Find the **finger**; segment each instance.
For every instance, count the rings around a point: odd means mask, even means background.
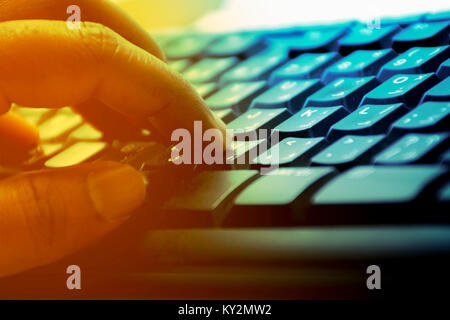
[[[80,30],[69,30],[64,22],[48,21],[30,21],[13,21],[0,23],[0,42],[3,49],[0,54],[0,113],[8,110],[12,101],[24,106],[57,107],[80,104],[93,97],[137,123],[145,125],[151,124],[167,137],[177,128],[185,128],[192,131],[194,120],[201,121],[204,129],[215,128],[225,129],[225,125],[217,121],[202,100],[182,77],[168,68],[164,63],[102,25],[85,22]]]
[[[0,21],[36,19],[57,20],[67,20],[69,16],[67,12],[67,8],[72,5],[77,5],[81,10],[81,20],[101,23],[115,31],[131,42],[156,56],[161,59],[164,59],[162,52],[146,31],[137,23],[115,4],[110,1],[104,0],[15,0],[13,1],[0,1]]]
[[[142,176],[129,166],[112,162],[96,162],[75,167],[22,174],[0,181],[0,277],[52,262],[72,253],[108,233],[125,221],[128,215],[142,203],[145,197],[145,186]]]

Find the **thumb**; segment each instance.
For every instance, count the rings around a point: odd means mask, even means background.
[[[73,167],[20,174],[0,181],[0,277],[18,272],[55,261],[78,250],[111,231],[126,220],[127,216],[143,202],[145,197],[145,186],[143,177],[130,166],[112,162],[95,162]]]

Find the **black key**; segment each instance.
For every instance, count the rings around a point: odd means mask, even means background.
[[[439,191],[438,196],[438,200],[443,202],[450,203],[450,183],[446,183]]]
[[[188,59],[181,59],[183,60],[179,60],[171,61],[167,62],[170,68],[180,73],[181,73],[187,69],[192,63],[192,61]]]
[[[311,162],[313,165],[336,166],[343,168],[351,166],[357,163],[364,163],[369,159],[371,155],[375,154],[380,148],[385,136],[381,135],[363,136],[347,135],[338,140],[318,154],[312,158]]]
[[[376,50],[372,51],[360,50],[354,52],[328,68],[322,78],[323,83],[328,83],[336,79],[346,77],[361,77],[377,75],[377,74],[382,66],[396,56],[396,53],[391,49],[387,49],[383,50]]]
[[[172,60],[185,59],[189,59],[199,57],[208,46],[210,44],[215,40],[215,36],[209,35],[205,35],[194,34],[190,35],[185,35],[180,37],[173,41],[168,44],[165,49],[165,53],[168,58]]]
[[[302,53],[311,52],[322,52],[335,51],[337,48],[337,43],[339,39],[344,35],[346,31],[346,27],[341,27],[337,28],[317,30],[308,31],[304,34],[300,36],[291,38],[286,40],[289,44],[289,56],[292,58],[296,57]]]
[[[266,47],[264,39],[260,34],[252,33],[242,33],[238,34],[233,34],[227,35],[219,39],[206,49],[205,55],[212,57],[237,57],[245,59],[264,49]]]
[[[358,135],[369,135],[386,133],[389,127],[394,120],[396,120],[407,111],[403,104],[399,103],[398,104],[388,105],[365,105],[359,108],[332,126],[328,135],[328,139],[333,141],[345,135],[351,134]]]
[[[440,63],[441,63],[450,56],[450,46],[442,46],[440,47],[418,47],[412,48],[385,65],[381,70],[377,77],[379,80],[384,81],[393,76],[399,74],[420,74],[434,72],[438,69]]]
[[[348,34],[339,40],[339,45],[341,54],[346,55],[351,52],[355,50],[362,49],[368,49],[366,50],[375,49],[390,48],[392,43],[392,37],[401,29],[399,26],[395,25],[386,26],[378,28],[372,28],[365,25],[359,25],[352,28],[349,34]]]
[[[450,78],[447,78],[442,81],[427,91],[424,96],[421,102],[434,101],[450,102]]]
[[[420,132],[424,133],[429,132],[435,132],[448,130],[450,123],[450,102],[427,102],[420,105],[392,124],[391,133],[395,135],[403,133],[414,132]]]
[[[193,65],[183,72],[184,77],[192,83],[200,83],[213,82],[218,80],[219,76],[229,69],[236,65],[239,62],[237,58],[231,57],[229,58],[223,58],[217,59],[209,58],[203,59]]]
[[[441,12],[437,12],[426,14],[424,18],[424,21],[429,22],[445,21],[449,21],[450,19],[450,11],[439,11]]]
[[[240,227],[253,226],[265,226],[290,225],[294,223],[293,214],[302,212],[301,208],[315,189],[328,178],[333,175],[333,168],[282,168],[268,175],[261,177],[252,183],[236,197],[233,208],[226,217],[223,223],[224,226],[236,226]]]
[[[361,105],[372,104],[384,104],[405,103],[407,107],[413,107],[418,104],[423,93],[438,82],[438,78],[432,73],[427,74],[413,75],[403,75],[403,74],[394,76],[384,82],[373,90],[366,94],[362,101]]]
[[[444,178],[445,168],[437,165],[417,165],[415,166],[365,166],[353,168],[327,183],[312,199],[314,206],[308,216],[317,223],[326,224],[357,224],[366,223],[373,224],[388,223],[431,222],[434,216],[441,216],[441,220],[449,217],[442,217],[442,212],[433,207],[433,203],[429,201],[419,202],[427,196],[429,188],[434,189],[434,183]]]
[[[423,14],[415,14],[411,15],[403,16],[398,16],[382,17],[379,22],[382,27],[396,24],[394,25],[399,25],[403,28],[408,26],[414,23],[416,23],[422,20],[425,15]]]
[[[317,80],[287,80],[279,83],[254,99],[251,105],[251,108],[287,108],[292,113],[298,111],[303,105],[306,99],[313,93],[322,87],[321,81]]]
[[[179,227],[203,227],[217,225],[222,221],[227,201],[254,179],[257,174],[257,170],[241,170],[237,171],[203,171],[194,176],[187,184],[180,187],[176,193],[163,204],[160,216],[154,217],[162,226]]]
[[[192,85],[199,95],[203,98],[207,98],[214,93],[217,92],[217,85],[214,83],[199,83],[195,84],[192,84]]]
[[[326,136],[327,133],[331,125],[337,122],[348,114],[344,107],[340,106],[335,107],[308,107],[303,109],[289,118],[277,126],[275,129],[279,131],[280,140],[286,137],[315,137]]]
[[[317,107],[344,106],[349,113],[354,110],[359,104],[363,96],[368,92],[377,86],[378,83],[375,77],[366,77],[362,78],[342,78],[334,81],[318,91],[307,99],[306,106]]]
[[[234,120],[236,117],[232,109],[224,109],[222,110],[214,111],[214,114],[220,119],[226,123],[228,123]]]
[[[374,163],[377,164],[397,165],[424,162],[430,162],[436,160],[437,156],[448,146],[448,139],[449,135],[446,133],[422,134],[413,134],[409,134],[403,137],[374,157]]]
[[[450,76],[450,58],[449,58],[441,64],[437,72],[437,76],[442,79],[444,79],[449,76]]]
[[[420,22],[411,25],[394,36],[393,41],[393,49],[398,52],[403,52],[414,46],[430,47],[435,46],[447,45],[449,41],[450,22]]]

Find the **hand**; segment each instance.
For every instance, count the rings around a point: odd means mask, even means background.
[[[160,50],[144,30],[108,1],[94,0],[0,0],[0,70],[0,120],[0,157],[14,158],[15,154],[38,145],[37,132],[19,118],[8,112],[12,103],[30,107],[54,107],[72,106],[97,126],[109,118],[107,112],[121,116],[142,127],[150,124],[166,137],[176,128],[192,128],[194,119],[203,121],[203,128],[225,128],[206,108],[203,101],[181,77],[167,68]],[[129,166],[112,162],[97,162],[68,168],[19,174],[0,181],[0,277],[52,262],[87,245],[120,225],[132,211],[142,203],[145,197],[145,187],[141,175]],[[81,8],[83,22],[80,30],[67,28],[67,7],[74,4]]]

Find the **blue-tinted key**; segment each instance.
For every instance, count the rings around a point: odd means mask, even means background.
[[[422,132],[424,133],[429,132],[446,131],[450,126],[450,102],[427,102],[420,105],[392,124],[391,131],[394,135],[409,132]]]
[[[400,55],[385,65],[381,70],[377,78],[384,81],[397,74],[417,74],[435,72],[441,63],[450,56],[450,46],[442,46],[440,47],[415,47]]]
[[[383,17],[379,20],[380,24],[380,26],[399,25],[403,28],[423,20],[424,14],[412,14],[414,15],[399,16],[395,16]]]
[[[206,56],[217,57],[229,57],[234,56],[245,59],[249,57],[259,51],[265,48],[265,44],[264,39],[260,34],[250,33],[242,33],[240,34],[235,34],[227,35],[221,38],[216,41],[206,49],[205,54]]]
[[[450,76],[450,58],[449,58],[441,64],[437,72],[437,76],[442,79],[446,79],[445,78]]]
[[[330,52],[328,53],[305,53],[287,63],[273,71],[269,79],[269,83],[272,85],[283,80],[295,80],[316,78],[320,78],[320,76],[325,69],[341,57],[337,52]]]
[[[186,59],[200,56],[212,41],[214,41],[215,37],[210,35],[203,35],[193,34],[191,35],[186,35],[182,36],[171,42],[166,46],[165,51],[166,56],[170,59],[176,60],[177,59]]]
[[[181,59],[183,60],[170,61],[167,63],[171,69],[175,70],[177,72],[181,73],[187,69],[192,63],[189,59]]]
[[[435,46],[447,45],[449,40],[449,36],[448,32],[450,28],[450,22],[431,22],[427,23],[423,22],[419,22],[411,25],[397,34],[393,38],[393,49],[398,52],[403,52],[412,47],[418,46],[422,46],[426,47]]]
[[[253,81],[266,79],[272,70],[284,63],[287,59],[286,53],[277,51],[275,52],[271,51],[269,52],[252,57],[239,64],[233,68],[222,75],[219,81],[219,85],[223,86],[229,83],[236,82]]]
[[[266,82],[262,81],[258,81],[256,82],[235,83],[227,86],[211,96],[205,100],[207,104],[213,111],[232,108],[236,113],[241,113],[246,111],[254,97],[258,95],[263,92],[266,86]]]
[[[233,57],[231,58],[225,58],[217,59],[207,58],[200,61],[193,65],[183,72],[184,77],[189,81],[193,83],[197,83],[212,82],[216,81],[222,73],[234,66],[238,63],[238,59]]]
[[[450,21],[450,11],[439,11],[441,12],[430,13],[425,16],[424,21],[429,22],[446,21]]]
[[[348,56],[340,60],[328,68],[322,78],[323,83],[329,83],[336,79],[346,77],[360,77],[377,75],[381,67],[396,56],[396,53],[391,49],[385,49],[383,50],[375,50],[371,51],[361,50],[353,52]]]
[[[337,106],[335,107],[310,107],[304,108],[276,127],[275,129],[279,131],[280,139],[287,137],[320,137],[326,135],[331,125],[335,123],[347,115],[348,113],[343,106]]]
[[[326,146],[326,142],[325,138],[287,138],[263,153],[256,158],[255,163],[259,165],[267,166],[280,165],[278,166],[299,165],[307,165],[311,157]]]
[[[306,106],[322,107],[343,105],[349,112],[353,111],[358,105],[364,95],[375,87],[378,83],[375,77],[364,77],[362,78],[342,78],[334,81],[318,91],[307,99]]]
[[[223,121],[225,122],[223,123],[228,123],[234,120],[236,117],[232,109],[224,109],[222,110],[214,111],[215,116]]]
[[[370,104],[392,104],[401,102],[406,104],[409,107],[413,107],[418,104],[424,92],[437,83],[437,77],[431,73],[426,74],[412,75],[405,75],[403,74],[394,76],[384,82],[373,90],[366,94],[361,104],[361,105]]]
[[[436,133],[434,134],[408,134],[374,157],[374,163],[379,164],[387,164],[391,165],[402,164],[409,164],[428,161],[436,159],[436,154],[441,151],[448,145],[446,143],[448,140],[449,133]]]
[[[340,53],[345,55],[355,50],[360,49],[374,49],[391,48],[392,38],[400,29],[401,31],[400,26],[394,25],[377,28],[371,28],[364,25],[357,25],[351,29],[350,33],[345,36],[339,40]]]
[[[346,31],[346,27],[340,28],[324,29],[320,30],[308,31],[301,36],[295,38],[287,39],[289,42],[289,56],[292,58],[296,57],[302,53],[309,52],[320,52],[335,51],[337,48],[337,43],[338,39],[342,37]]]
[[[427,91],[424,96],[422,100],[422,102],[431,101],[442,101],[444,102],[449,101],[450,103],[450,77],[449,77],[439,83]]]
[[[303,105],[306,99],[313,93],[323,86],[322,85],[319,80],[287,80],[279,83],[254,99],[251,105],[251,108],[287,108],[292,113],[298,111]]]
[[[212,94],[216,92],[218,88],[217,87],[216,83],[200,83],[194,84],[196,83],[192,84],[192,85],[199,95],[204,99],[208,97]]]
[[[312,158],[311,162],[314,165],[328,165],[341,166],[345,167],[366,161],[379,147],[385,136],[383,135],[361,136],[349,135],[341,138]]]
[[[249,137],[251,141],[256,139],[248,134],[258,134],[256,138],[260,138],[259,133],[255,131],[262,129],[268,130],[273,128],[286,119],[290,116],[290,114],[287,109],[258,109],[254,108],[246,112],[228,124],[227,128],[234,130],[234,133],[238,140],[243,140]],[[264,138],[268,138],[271,136],[271,132],[267,132]]]
[[[365,135],[386,133],[391,123],[397,119],[405,113],[407,109],[400,103],[396,104],[390,105],[365,105],[359,108],[332,126],[328,135],[329,140],[335,140],[345,135],[352,134],[361,135]]]

